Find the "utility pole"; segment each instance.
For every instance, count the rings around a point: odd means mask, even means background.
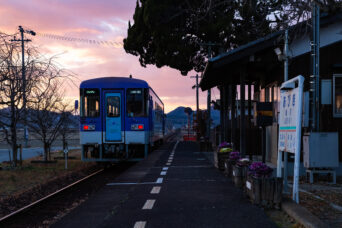
[[[311,45],[312,65],[312,74],[310,78],[310,88],[311,112],[311,131],[319,131],[320,125],[319,127],[320,118],[319,113],[320,83],[319,75],[319,71],[320,39],[320,7],[314,0],[312,3],[312,24],[313,22],[312,28],[313,28]]]
[[[19,26],[19,29],[18,29],[21,35],[21,39],[17,39],[15,38],[10,41],[15,42],[21,42],[22,52],[22,82],[23,80],[22,89],[23,102],[24,116],[24,131],[25,147],[27,147],[28,143],[28,138],[27,119],[26,100],[26,84],[25,65],[25,58],[24,53],[25,55],[25,50],[24,46],[25,42],[29,42],[33,40],[27,39],[25,41],[24,37],[24,33],[28,33],[34,36],[37,34],[33,31],[29,30],[25,30],[21,27],[23,26]]]
[[[196,90],[196,111],[198,114],[199,108],[199,90],[198,79],[199,77],[197,73],[196,76],[190,76],[190,78],[196,78],[196,85],[191,88],[194,88],[195,86]]]
[[[207,98],[207,139],[210,140],[210,136],[211,122],[211,89],[208,89]],[[200,43],[201,46],[208,46],[208,60],[209,62],[212,57],[212,46],[217,46],[221,44],[219,44],[210,42],[208,43]]]
[[[196,76],[190,76],[190,78],[196,78],[196,85],[192,87],[194,89],[195,86],[196,90],[196,114],[197,126],[196,135],[198,141],[199,138],[199,130],[198,128],[199,124],[198,120],[199,122],[199,90],[198,79],[199,77],[197,73]]]

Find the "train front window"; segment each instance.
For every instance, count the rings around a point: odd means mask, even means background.
[[[110,96],[108,97],[107,98],[107,117],[119,117],[120,115],[120,97],[116,96]]]
[[[144,89],[127,89],[127,97],[126,95],[127,101],[127,115],[130,117],[143,117],[147,115],[147,106],[146,90]]]
[[[99,115],[99,109],[100,105],[99,101],[100,99],[99,94],[99,90],[97,89],[84,89],[82,90],[81,91],[81,116],[84,117],[98,117]]]

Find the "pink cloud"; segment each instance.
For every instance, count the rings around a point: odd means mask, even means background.
[[[51,1],[39,0],[24,1],[18,0],[0,1],[0,13],[2,17],[0,24],[0,31],[11,33],[17,32],[18,24],[44,34],[51,34],[102,41],[112,41],[121,42],[127,33],[128,20],[132,18],[135,8],[136,0],[125,1],[121,0],[55,0]],[[63,67],[77,74],[79,79],[74,82],[76,86],[71,83],[66,82],[67,96],[72,97],[77,97],[79,92],[76,88],[82,80],[98,77],[109,76],[127,76],[131,74],[136,78],[146,80],[159,96],[163,97],[167,112],[180,105],[195,108],[195,92],[191,87],[195,84],[195,80],[188,77],[184,77],[176,70],[165,67],[159,69],[155,66],[141,67],[137,57],[127,54],[122,48],[78,42],[51,39],[46,37],[38,36],[32,38],[33,44],[39,46],[41,52],[47,56],[60,54],[57,60]],[[200,102],[203,109],[206,105],[206,93],[200,93]],[[216,91],[216,98],[219,99],[219,95]],[[190,75],[195,75],[193,71]]]

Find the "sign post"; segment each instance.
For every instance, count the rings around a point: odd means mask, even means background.
[[[63,152],[64,152],[65,158],[65,170],[69,169],[68,168],[68,148],[66,147]]]
[[[293,153],[295,156],[294,168],[293,185],[293,200],[299,203],[299,172],[300,160],[301,138],[302,107],[303,92],[304,76],[298,76],[294,78],[283,83],[281,87],[281,98],[280,107],[279,128],[278,152],[277,173],[277,177],[282,177],[282,165],[284,165],[284,186],[287,185],[287,173],[285,173],[287,165],[287,153]],[[282,164],[283,151],[285,154],[285,164]]]

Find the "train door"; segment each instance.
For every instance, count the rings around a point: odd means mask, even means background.
[[[123,114],[122,107],[122,94],[119,92],[111,92],[109,93],[105,93],[105,119],[104,117],[105,123],[105,140],[108,141],[122,141],[122,116],[123,118],[122,112]]]

